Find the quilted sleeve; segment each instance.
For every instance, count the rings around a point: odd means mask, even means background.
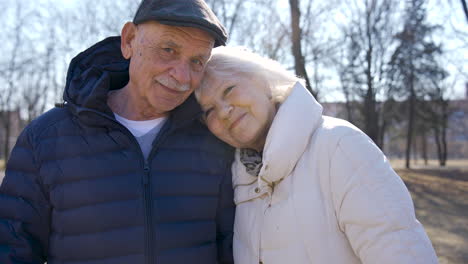
[[[32,137],[30,133],[30,129],[26,128],[20,136],[13,150],[7,165],[5,176],[0,187],[0,263],[7,264],[32,263],[30,264],[43,263],[46,261],[46,254],[48,246],[50,207],[45,196],[38,178],[39,165],[34,156],[34,150],[32,144]]]
[[[354,252],[364,264],[378,263],[383,264],[397,263],[402,264],[423,264],[438,263],[437,258],[431,243],[421,223],[416,219],[414,207],[411,197],[406,187],[401,179],[391,167],[387,159],[377,146],[363,133],[359,131],[354,131],[341,138],[331,158],[330,168],[331,180],[330,184],[332,189],[335,210],[340,229],[345,233]]]

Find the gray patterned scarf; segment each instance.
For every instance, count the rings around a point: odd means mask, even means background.
[[[240,160],[242,163],[246,168],[247,173],[248,173],[253,176],[258,176],[263,164],[262,161],[262,153],[255,151],[257,150],[250,149],[244,148],[246,149],[240,149]]]

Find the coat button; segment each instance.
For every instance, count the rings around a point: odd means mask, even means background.
[[[256,192],[254,193],[260,193],[260,188],[258,187],[256,187],[254,191]]]

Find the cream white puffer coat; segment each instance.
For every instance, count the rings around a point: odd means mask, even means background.
[[[297,83],[290,95],[279,109],[268,134],[263,154],[263,166],[257,178],[247,174],[244,166],[239,160],[239,151],[233,166],[233,183],[235,190],[236,215],[234,231],[234,256],[236,264],[309,264],[335,264],[374,263],[385,264],[424,264],[437,263],[435,252],[422,226],[415,217],[414,207],[408,191],[401,179],[394,171],[383,154],[366,135],[353,125],[343,120],[322,116],[322,108],[303,86]]]

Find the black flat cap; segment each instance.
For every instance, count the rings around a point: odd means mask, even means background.
[[[181,26],[198,28],[207,32],[213,36],[215,40],[215,46],[225,45],[227,40],[227,32],[216,16],[203,0],[143,0],[140,5],[137,11],[133,21],[134,24],[140,24],[147,21],[156,21],[162,24],[174,26]]]

